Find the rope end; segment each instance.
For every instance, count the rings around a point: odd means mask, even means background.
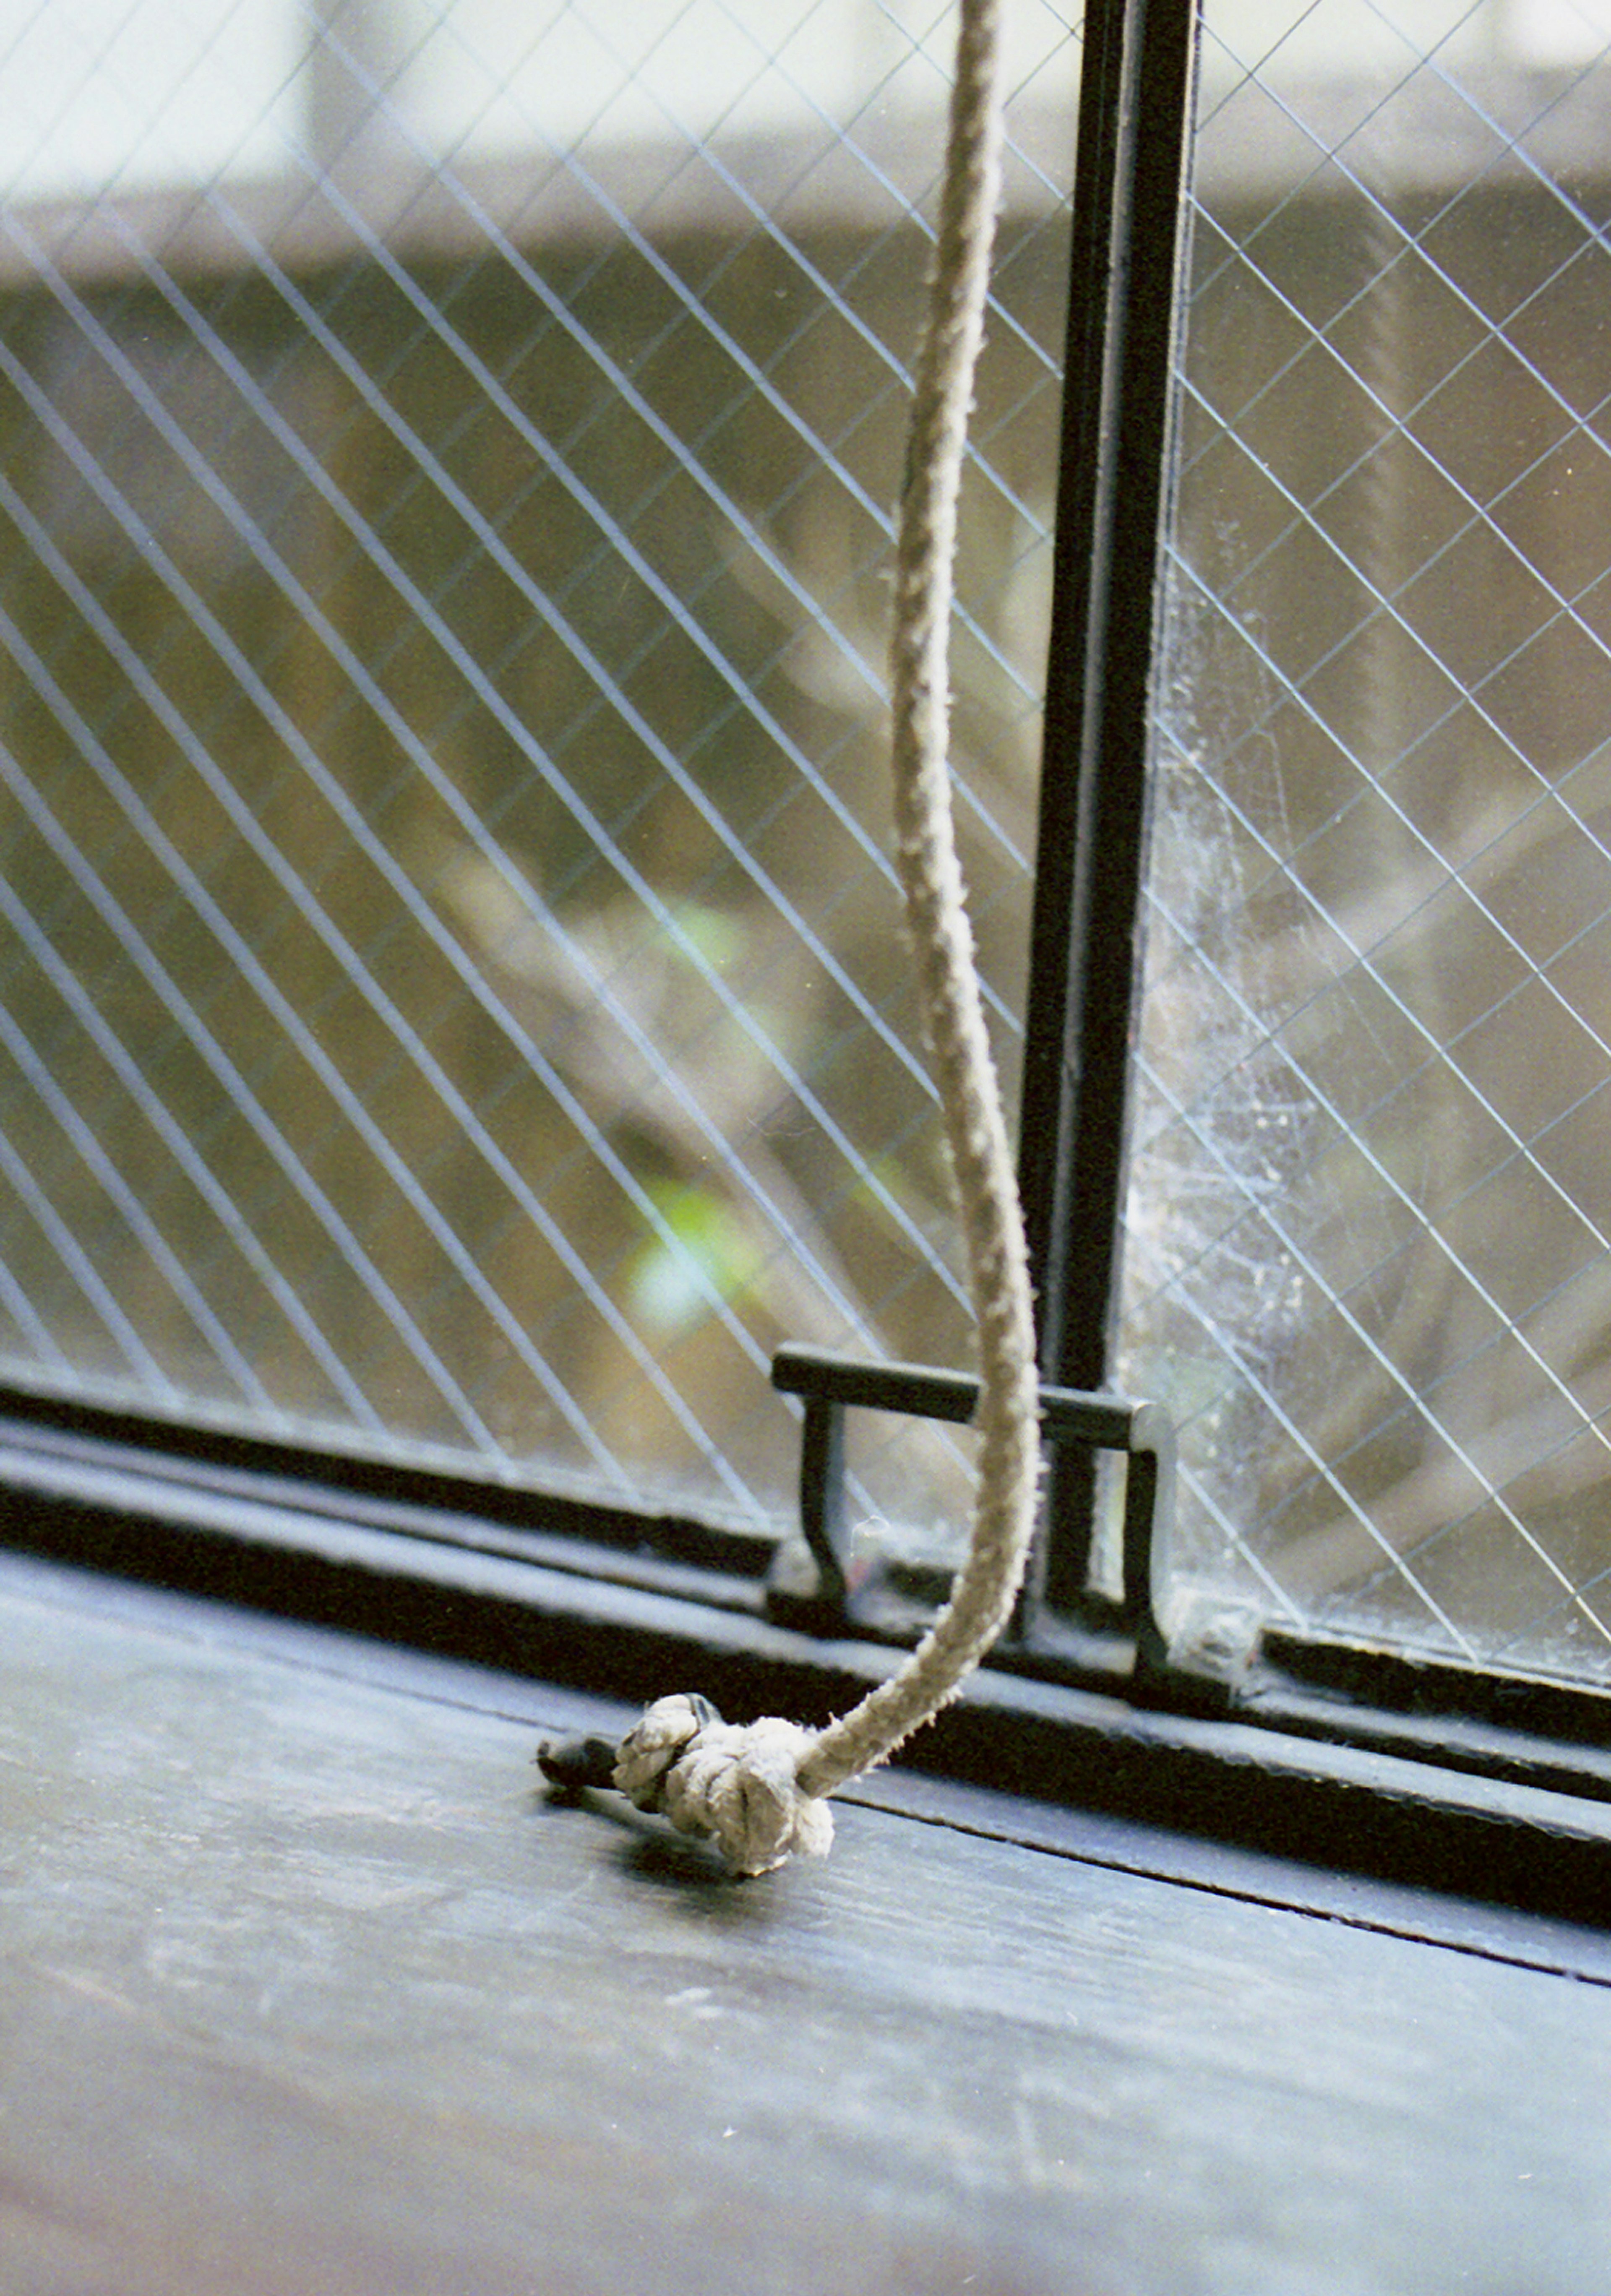
[[[713,1838],[736,1875],[751,1877],[777,1869],[793,1853],[823,1857],[832,1845],[833,1816],[826,1802],[806,1793],[799,1784],[799,1764],[814,1740],[811,1732],[774,1717],[746,1725],[726,1724],[707,1700],[678,1693],[655,1702],[620,1744],[612,1782],[640,1810],[665,1816],[677,1829],[695,1838]]]
[[[800,1784],[801,1764],[816,1741],[812,1732],[773,1717],[745,1726],[727,1724],[708,1700],[681,1693],[651,1705],[618,1746],[598,1736],[542,1743],[535,1759],[554,1794],[574,1801],[588,1791],[614,1787],[643,1812],[663,1816],[678,1830],[694,1838],[714,1840],[736,1875],[747,1878],[774,1870],[795,1853],[823,1857],[831,1847],[834,1824],[826,1802]]]

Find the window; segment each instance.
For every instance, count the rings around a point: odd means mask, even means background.
[[[502,9],[73,3],[19,12],[10,62],[1,357],[0,1339],[14,1479],[62,1508],[69,1548],[173,1570],[213,1496],[231,1589],[292,1600],[265,1557],[298,1543],[275,1511],[312,1510],[307,1602],[385,1560],[390,1631],[448,1632],[444,1587],[537,1663],[646,1650],[681,1602],[712,1665],[843,1669],[848,1636],[902,1633],[953,1554],[966,1481],[956,1390],[868,1389],[845,1419],[849,1619],[794,1589],[798,1407],[768,1377],[779,1347],[960,1366],[968,1328],[884,849],[884,584],[949,64],[949,20],[883,4]],[[987,997],[1020,1130],[1051,1383],[1147,1397],[1178,1431],[1178,1478],[1126,1422],[1127,1472],[1060,1448],[1035,1603],[1002,1669],[1047,1690],[1138,1682],[1154,1703],[1239,1710],[1593,1792],[1608,1652],[1599,1120],[1606,1078],[1603,413],[1593,351],[1607,292],[1597,119],[1610,32],[1593,10],[1209,1],[1204,20],[1113,4],[1080,21],[1038,4],[1012,12],[1008,178],[969,480],[954,663],[958,797]],[[86,1493],[106,1460],[132,1478],[96,1532]],[[1020,1748],[1050,1723],[1027,1688]]]

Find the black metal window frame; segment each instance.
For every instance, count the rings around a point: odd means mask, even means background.
[[[1595,1915],[1611,1833],[1611,1697],[1265,1632],[1256,1647],[1170,1646],[1158,1621],[1172,1496],[1172,1437],[1161,1411],[1109,1392],[1147,823],[1147,758],[1159,559],[1169,512],[1171,383],[1193,89],[1196,0],[1093,0],[1085,12],[1050,641],[1023,1085],[1021,1184],[1034,1261],[1049,1466],[1042,1538],[1018,1619],[971,1691],[911,1751],[919,1763],[999,1787],[1558,1914]],[[801,1398],[801,1526],[797,1540],[404,1470],[0,1391],[0,1543],[69,1562],[635,1700],[678,1685],[705,1688],[732,1712],[780,1706],[818,1718],[885,1668],[941,1590],[894,1567],[852,1587],[839,1542],[845,1413],[864,1406],[966,1422],[974,1388],[964,1374],[783,1350],[773,1382]],[[1125,1461],[1121,1590],[1091,1591],[1096,1456]]]

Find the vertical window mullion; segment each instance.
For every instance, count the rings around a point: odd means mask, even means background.
[[[1147,734],[1162,524],[1167,504],[1174,330],[1196,32],[1196,0],[1090,0],[1084,28],[1052,603],[1021,1124],[1020,1176],[1038,1304],[1042,1380],[1089,1390],[1106,1384],[1115,1321],[1130,1044],[1138,964],[1147,818]],[[1093,1481],[1090,1455],[1069,1450],[1051,1463],[1044,1538],[1030,1601],[1068,1608],[1085,1595],[1090,1570]]]

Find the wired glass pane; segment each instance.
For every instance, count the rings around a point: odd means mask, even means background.
[[[797,1436],[766,1374],[779,1339],[961,1360],[969,1324],[887,852],[883,651],[909,358],[919,325],[953,31],[949,12],[861,0],[591,0],[514,11],[483,0],[41,0],[6,11],[0,264],[0,1376],[37,1390],[645,1505],[774,1521],[791,1507]],[[998,1050],[1012,1088],[1025,948],[1078,43],[1057,6],[1013,8],[1007,192],[966,512],[956,668],[961,830]],[[955,1449],[917,1428],[858,1460],[862,1516],[955,1520]]]
[[[1597,4],[1496,8],[1455,0],[1325,0],[1303,8],[1209,0],[1179,414],[1179,496],[1170,546],[1124,1314],[1125,1382],[1172,1405],[1183,1426],[1180,1603],[1522,1671],[1611,1679],[1611,537],[1608,19]]]

